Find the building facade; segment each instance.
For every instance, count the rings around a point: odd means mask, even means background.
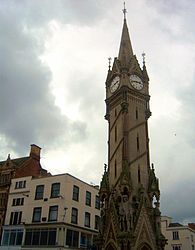
[[[179,223],[172,223],[172,218],[166,216],[162,216],[161,219],[162,234],[166,237],[167,241],[167,245],[165,246],[165,250],[195,250],[195,224],[193,223],[191,223],[187,225],[183,225]]]
[[[126,20],[126,9],[124,9],[124,21],[118,57],[114,58],[112,68],[110,62],[106,83],[106,113],[105,117],[108,122],[108,166],[106,166],[100,188],[101,214],[100,233],[96,242],[100,249],[112,250],[116,249],[147,250],[159,250],[164,249],[165,239],[161,233],[159,204],[160,196],[159,183],[154,171],[154,166],[150,167],[148,126],[148,119],[151,115],[149,104],[149,79],[146,68],[144,56],[143,58],[143,67],[141,68],[133,52]]]
[[[15,159],[11,159],[9,154],[6,161],[1,161],[0,164],[0,236],[1,238],[2,230],[2,225],[4,224],[6,211],[8,195],[11,182],[12,178],[21,177],[30,175],[35,176],[45,176],[49,175],[46,170],[45,170],[41,167],[40,160],[40,155],[41,149],[38,145],[32,144],[29,156]]]
[[[12,179],[12,183],[10,189],[6,216],[1,245],[1,249],[5,250],[6,249],[45,249],[48,247],[51,249],[76,249],[80,248],[87,249],[91,248],[93,244],[93,237],[97,235],[99,224],[100,208],[99,195],[98,197],[99,188],[88,184],[68,174],[62,174],[48,177],[36,178],[31,176],[20,178]]]

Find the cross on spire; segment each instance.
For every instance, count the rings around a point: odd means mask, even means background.
[[[126,19],[126,15],[127,11],[126,6],[124,1],[124,9],[122,10],[124,14],[124,19]]]

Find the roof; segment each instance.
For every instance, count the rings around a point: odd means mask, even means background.
[[[188,227],[194,230],[195,230],[195,223],[188,223]]]
[[[179,223],[171,223],[170,222],[169,227],[183,227],[183,225]]]
[[[28,156],[29,157],[24,157],[13,159],[11,159],[11,162],[17,167],[21,166],[23,163],[27,161],[30,157]],[[6,163],[7,159],[6,161],[1,161],[0,164],[0,168],[4,166],[3,165]]]

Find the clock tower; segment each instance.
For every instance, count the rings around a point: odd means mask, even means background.
[[[126,10],[124,7],[124,21],[119,51],[118,57],[115,58],[112,67],[109,62],[109,68],[106,83],[106,113],[105,118],[108,122],[108,166],[105,165],[104,172],[100,188],[101,209],[100,232],[97,241],[98,249],[113,250],[117,249],[124,250],[128,249],[135,250],[160,250],[164,249],[165,239],[161,233],[160,224],[160,218],[159,201],[160,197],[159,184],[158,180],[155,175],[154,166],[150,166],[148,126],[148,120],[151,115],[149,103],[150,98],[149,91],[149,79],[146,68],[144,54],[143,57],[143,67],[140,66],[136,57],[133,52],[126,19]]]

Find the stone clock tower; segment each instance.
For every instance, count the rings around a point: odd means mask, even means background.
[[[106,113],[105,117],[108,122],[108,166],[105,167],[100,189],[101,209],[100,232],[97,241],[98,249],[113,250],[117,249],[124,250],[128,249],[135,250],[160,250],[164,249],[165,239],[161,233],[160,224],[160,216],[159,203],[160,195],[158,179],[156,178],[153,165],[150,166],[148,129],[148,119],[151,115],[149,104],[149,79],[144,60],[142,69],[133,52],[126,20],[126,9],[124,9],[124,21],[120,46],[118,57],[114,59],[112,68],[110,64],[106,82]]]

